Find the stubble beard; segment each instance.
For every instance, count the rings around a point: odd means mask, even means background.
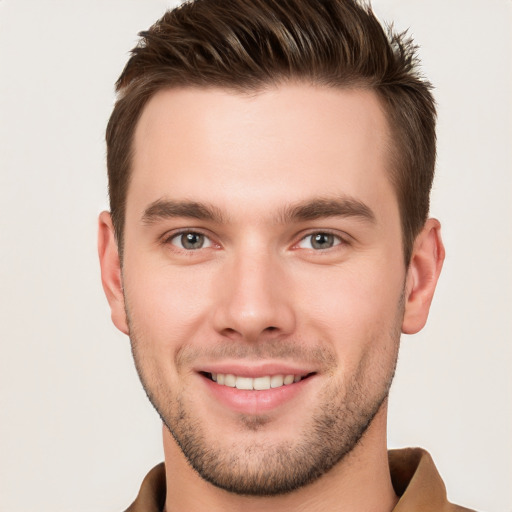
[[[398,353],[403,305],[394,326],[387,334],[392,339],[383,345],[394,347],[391,353],[368,353],[361,360],[350,382],[332,382],[325,386],[319,397],[318,403],[300,435],[295,438],[273,444],[261,440],[256,433],[265,429],[268,419],[265,415],[258,416],[240,415],[238,427],[247,433],[254,432],[254,441],[248,442],[219,443],[214,435],[208,436],[209,418],[193,416],[188,405],[189,396],[176,394],[165,388],[145,366],[141,348],[143,342],[136,336],[136,330],[130,328],[130,337],[135,364],[146,394],[191,466],[203,479],[220,488],[239,495],[254,496],[274,496],[289,493],[313,482],[340,462],[356,447],[387,399],[395,371]],[[377,385],[372,387],[377,364],[380,376]],[[334,354],[324,354],[323,358],[332,359]],[[225,441],[231,436],[227,431]]]

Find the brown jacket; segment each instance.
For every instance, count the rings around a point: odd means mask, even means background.
[[[452,504],[447,501],[446,489],[430,455],[425,451],[419,448],[408,448],[399,450],[389,450],[390,473],[395,491],[400,498],[393,512],[474,512],[469,509]],[[134,503],[125,512],[161,512],[164,506],[166,494],[166,486],[165,465],[161,463],[150,471],[143,481],[138,495]]]

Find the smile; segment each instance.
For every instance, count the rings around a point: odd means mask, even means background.
[[[226,363],[217,365],[217,368],[203,369],[198,371],[211,397],[215,398],[214,403],[217,402],[233,412],[251,415],[266,414],[292,401],[299,400],[299,396],[305,397],[317,388],[313,382],[317,380],[318,372],[303,368],[299,369],[295,364],[295,368],[285,365],[272,363],[253,366]]]
[[[252,378],[253,377],[238,376],[233,374],[213,373],[208,374],[208,376],[219,385],[234,388],[241,390],[267,390],[284,386],[299,382],[309,376],[311,374],[303,375],[284,374],[276,375],[270,375]]]

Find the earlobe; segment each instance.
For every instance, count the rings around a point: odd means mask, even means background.
[[[117,243],[115,236],[110,213],[104,210],[99,216],[98,225],[98,249],[101,271],[102,285],[111,309],[111,315],[114,325],[123,333],[128,334],[129,332],[126,316],[123,291],[120,260]]]
[[[421,330],[425,325],[436,286],[442,267],[445,255],[445,251],[440,232],[441,227],[439,221],[432,219],[428,219],[415,241],[407,274],[405,290],[405,309],[402,332],[406,334],[413,334]]]

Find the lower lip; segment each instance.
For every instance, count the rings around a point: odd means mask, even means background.
[[[207,377],[201,376],[210,391],[219,402],[236,412],[255,415],[268,412],[296,398],[304,389],[313,378],[312,376],[295,383],[265,390],[242,390],[218,384]]]

